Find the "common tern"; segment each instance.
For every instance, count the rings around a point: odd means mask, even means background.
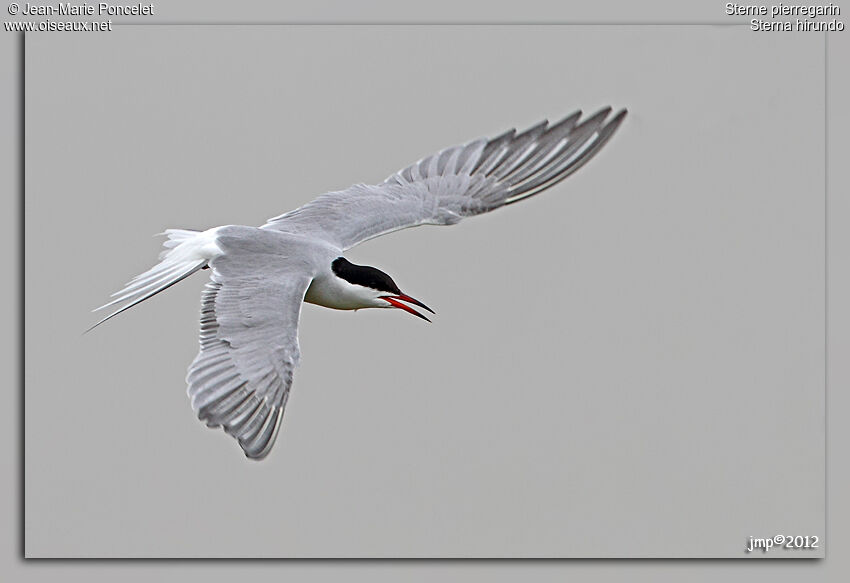
[[[627,114],[625,109],[610,117],[611,106],[583,119],[579,110],[551,126],[546,120],[519,134],[513,129],[491,139],[479,139],[438,152],[407,167],[376,185],[357,184],[341,191],[326,193],[297,209],[271,219],[260,227],[229,225],[201,231],[169,229],[159,263],[130,281],[111,301],[98,309],[124,304],[91,327],[96,326],[203,269],[210,268],[211,278],[201,296],[200,351],[188,369],[187,384],[192,406],[199,419],[235,437],[248,459],[262,459],[269,453],[275,441],[300,355],[297,330],[302,301],[340,310],[372,308],[397,308],[428,321],[414,306],[433,313],[426,305],[401,291],[389,275],[373,267],[355,265],[343,257],[343,252],[366,240],[398,230],[421,225],[453,225],[466,217],[481,214],[521,201],[555,185],[587,163],[612,136]]]

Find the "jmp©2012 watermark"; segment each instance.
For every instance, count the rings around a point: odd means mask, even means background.
[[[820,541],[818,536],[797,536],[783,535],[779,534],[769,538],[757,538],[750,535],[746,549],[746,552],[750,553],[756,550],[761,550],[764,554],[774,548],[779,548],[791,550],[812,549],[818,549]]]

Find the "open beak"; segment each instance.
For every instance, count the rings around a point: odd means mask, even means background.
[[[400,294],[395,296],[381,296],[381,298],[389,303],[394,307],[401,309],[409,313],[425,320],[431,322],[427,317],[402,302],[403,301],[420,307],[435,315],[435,312],[421,302],[411,297],[404,294]]]

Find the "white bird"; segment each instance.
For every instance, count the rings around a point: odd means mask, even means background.
[[[422,225],[453,225],[465,217],[481,214],[523,200],[557,184],[589,161],[610,138],[626,116],[626,109],[608,119],[612,109],[607,107],[581,121],[580,110],[551,126],[546,120],[518,134],[513,129],[493,139],[480,139],[441,151],[401,170],[378,185],[359,184],[342,191],[326,193],[297,209],[271,219],[259,228],[247,226],[220,226],[202,232],[169,229],[159,264],[131,280],[111,301],[97,310],[124,302],[124,306],[98,322],[93,327],[177,283],[201,269],[213,270],[202,296],[199,352],[187,371],[188,392],[194,412],[210,427],[221,427],[238,441],[247,458],[263,459],[275,442],[300,354],[297,330],[302,301],[336,309],[397,308],[428,320],[408,303],[434,313],[427,306],[402,292],[389,275],[373,267],[354,265],[343,257],[343,252],[366,240],[401,229]]]

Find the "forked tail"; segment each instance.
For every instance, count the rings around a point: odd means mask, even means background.
[[[167,249],[160,254],[160,262],[149,270],[135,277],[121,290],[111,295],[114,299],[93,311],[104,309],[125,302],[123,306],[108,315],[89,328],[87,332],[120,313],[157,294],[206,266],[209,260],[221,253],[215,241],[215,228],[203,232],[177,229],[168,229],[164,233],[168,238],[162,245]]]

